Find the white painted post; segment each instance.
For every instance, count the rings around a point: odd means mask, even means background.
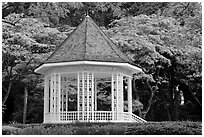
[[[120,84],[121,84],[120,87],[121,92],[120,95],[121,99],[120,97],[121,101],[120,99],[120,104],[121,110],[120,108],[122,118],[120,119],[124,121],[124,112],[123,114],[124,110],[124,105],[123,92],[123,74],[121,74],[120,81],[121,81]]]
[[[131,122],[131,118],[132,116],[131,117],[132,113],[132,81],[131,77],[128,77],[128,112],[130,116],[130,119],[129,119]]]
[[[84,90],[84,72],[82,72],[82,121],[84,121],[84,105],[85,107],[84,102],[84,95],[85,97]]]
[[[56,74],[52,74],[54,75],[53,80],[54,78],[53,84],[54,94],[53,92],[54,96],[53,94],[54,100],[53,99],[54,104],[54,108],[53,106],[54,112],[53,110],[54,114],[54,119],[52,120],[56,121]]]
[[[111,110],[112,108],[112,122],[114,119],[114,74],[112,73],[111,87],[111,93],[112,97],[111,98],[111,104],[112,102],[111,106],[112,104]]]
[[[95,106],[94,110],[97,111],[97,84],[96,79],[95,77],[94,84],[94,90],[95,98],[94,96],[95,101],[94,102],[95,105],[94,108]]]
[[[51,76],[51,86],[50,91],[51,89],[50,95],[51,93],[50,98],[50,111],[51,115],[50,113],[51,118],[50,116],[50,122],[54,121],[53,120],[53,73]]]
[[[94,73],[92,73],[92,81],[91,79],[92,85],[92,90],[91,88],[92,92],[92,97],[91,98],[92,104],[91,109],[92,107],[92,121],[94,121]]]
[[[48,93],[49,95],[48,90],[49,86],[48,88],[48,81],[49,83],[48,79],[49,81],[48,76],[45,76],[44,79],[44,123],[48,122],[46,120],[46,113],[48,113],[47,107],[48,109],[48,102],[49,104],[48,99],[49,96]]]
[[[78,71],[77,76],[78,74],[77,79],[77,108],[78,116],[77,120],[79,120],[79,110],[80,106],[79,101],[80,98],[79,91],[80,93],[79,89],[80,91],[79,87],[80,89],[79,82],[80,84],[79,75],[80,73]]]
[[[118,85],[119,80],[119,77],[117,72],[116,83],[117,83],[116,88],[117,94],[116,98],[117,102],[117,120],[119,120],[119,101],[121,101],[117,98],[119,98],[119,91],[118,93],[119,89],[119,83]]]
[[[65,91],[66,101],[66,114],[68,111],[68,104],[69,106],[68,101],[69,101],[68,98],[69,86],[67,81],[66,86],[66,91],[65,89],[66,93]]]
[[[86,90],[87,94],[87,122],[89,119],[89,72],[85,73],[87,74],[86,78],[88,79],[86,79],[87,81],[86,85],[87,83],[87,90],[86,88],[87,92]]]
[[[58,74],[58,106],[57,104],[58,108],[58,121],[60,121],[60,115],[61,115],[60,111],[60,107],[61,95],[60,96],[61,90],[61,74]]]
[[[61,80],[62,84],[62,85],[61,89],[62,87],[61,94],[61,106],[62,110],[61,110],[64,117],[64,112],[63,114],[64,110],[64,79],[63,81],[64,77],[63,76],[62,82]]]

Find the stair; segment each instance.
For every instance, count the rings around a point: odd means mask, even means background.
[[[139,123],[146,123],[147,121],[138,116],[134,114],[132,114],[132,121]]]

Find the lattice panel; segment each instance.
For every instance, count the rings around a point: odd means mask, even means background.
[[[84,85],[84,97],[83,95],[84,99],[84,111],[87,111],[87,72],[84,72],[84,83],[83,81]],[[87,115],[84,115],[84,119],[86,116]]]
[[[123,78],[122,74],[118,74],[118,91],[117,89],[118,93],[118,100],[117,98],[118,102],[118,112],[123,112]]]
[[[112,104],[113,102],[113,108],[112,108],[114,112],[117,112],[117,74],[113,74],[112,77],[112,88],[113,92],[112,90],[113,94],[113,99]],[[117,113],[114,113],[114,115],[113,120],[117,120]]]
[[[79,119],[87,120],[91,120],[93,116],[91,115],[93,114],[88,113],[89,112],[87,111],[92,111],[93,107],[93,103],[94,104],[92,101],[94,100],[93,91],[94,91],[93,87],[94,89],[93,82],[94,78],[92,73],[88,72],[80,72],[82,73],[78,73],[78,95],[79,93],[78,98],[78,107],[79,111],[83,111],[84,113],[78,115]],[[88,112],[86,113],[84,112]]]
[[[56,90],[55,95],[55,112],[58,112],[58,101],[59,87],[59,76],[60,75],[56,74],[55,81],[55,86]]]
[[[90,112],[91,110],[92,112],[92,109],[93,105],[92,107],[93,103],[92,105],[93,97],[92,90],[93,92],[92,87],[93,89],[92,85],[93,79],[92,75],[94,74],[90,73],[89,74],[88,77],[89,75],[88,80],[89,80],[88,85],[88,94],[89,92],[88,97],[88,102],[89,106],[88,104],[89,108],[88,106]],[[89,114],[89,116],[90,116],[90,115]]]
[[[54,78],[54,74],[52,74],[51,79],[51,91],[50,104],[50,112],[53,113],[54,111],[54,101],[56,100],[54,100],[55,86]]]
[[[77,111],[82,111],[83,104],[82,106],[83,100],[83,77],[82,73],[79,73],[78,76],[78,88],[79,92],[78,90],[79,97],[78,95],[79,99],[78,104],[78,108],[79,110]]]
[[[60,106],[60,110],[61,112],[65,112],[68,111],[68,81],[67,77],[63,76],[61,78],[61,87],[60,85],[61,89],[61,96],[60,94],[61,99],[60,103],[61,105]]]

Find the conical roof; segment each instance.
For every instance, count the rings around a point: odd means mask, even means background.
[[[58,46],[51,56],[45,61],[45,64],[48,63],[70,62],[75,61],[94,61],[107,62],[128,63],[132,63],[125,55],[125,54],[116,47],[113,43],[104,33],[94,22],[89,16],[86,16],[85,18],[79,26],[66,38],[62,44]]]

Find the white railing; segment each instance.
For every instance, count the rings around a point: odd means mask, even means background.
[[[121,112],[103,111],[95,111],[91,112],[84,111],[86,112],[79,111],[81,112],[75,111],[71,111],[67,112],[60,112],[60,117],[56,112],[55,116],[54,113],[46,113],[44,119],[44,123],[64,122],[74,122],[78,121],[83,122],[140,122],[138,123],[147,122],[145,120],[131,113],[127,112]]]
[[[60,121],[85,121],[83,122],[87,121],[85,122],[89,121],[91,122],[94,121],[108,121],[112,120],[112,112],[110,111],[102,111],[86,112],[88,111],[84,112],[80,111],[81,112],[72,111],[70,112],[61,112],[60,115],[61,113],[60,117]]]
[[[147,121],[138,116],[134,114],[132,114],[132,121],[140,123],[147,122]]]

